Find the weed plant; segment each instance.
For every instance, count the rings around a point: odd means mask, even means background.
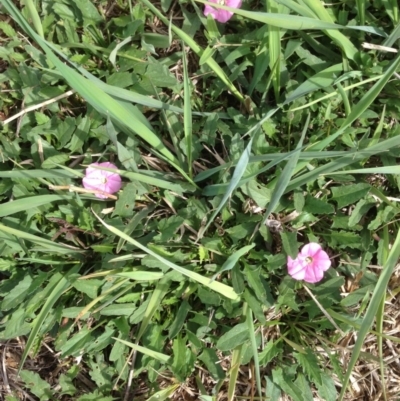
[[[328,3],[317,0],[245,0],[225,24],[204,15],[204,0],[26,0],[19,2],[0,0],[0,120],[0,353],[2,361],[0,395],[5,400],[149,401],[318,400],[399,400],[400,186],[400,103],[399,8],[397,0],[350,0]],[[302,247],[316,242],[331,261],[320,282],[301,281],[292,269]],[[98,166],[100,178],[121,176],[109,195],[81,183],[91,163],[113,163]],[[304,253],[303,263],[309,263],[314,256]]]

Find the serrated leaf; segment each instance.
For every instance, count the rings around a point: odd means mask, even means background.
[[[17,36],[17,34],[10,24],[4,21],[0,21],[0,30],[2,30],[6,36],[7,36],[10,38],[16,38]]]
[[[310,401],[303,397],[302,391],[292,382],[292,378],[288,376],[282,368],[277,368],[272,371],[273,381],[288,395],[293,398],[294,401]]]
[[[305,354],[299,353],[294,352],[293,354],[296,359],[303,369],[303,370],[310,380],[317,384],[322,385],[323,383],[321,375],[321,370],[318,363],[318,360],[315,355],[310,348],[307,348]]]
[[[42,163],[41,167],[44,169],[52,169],[60,166],[57,165],[61,165],[63,164],[67,161],[69,160],[69,155],[65,153],[66,154],[61,154],[49,157]]]
[[[270,376],[265,376],[266,382],[266,400],[277,400],[281,399],[281,390],[277,384],[272,381]]]
[[[282,245],[285,252],[285,253],[293,259],[297,258],[299,251],[297,240],[297,233],[295,232],[291,232],[287,231],[289,232],[281,232],[280,234],[282,241]]]
[[[46,401],[52,398],[52,392],[49,384],[39,376],[39,374],[35,372],[24,370],[20,372],[21,379],[25,382],[27,388],[36,396],[42,401]]]
[[[294,206],[297,212],[300,213],[301,213],[305,204],[305,198],[302,191],[295,191],[293,195],[294,202]]]
[[[215,349],[208,348],[204,348],[202,353],[198,357],[199,360],[203,362],[207,369],[209,373],[210,373],[214,380],[220,380],[225,378],[225,374],[220,364],[220,361],[216,354],[216,353]]]
[[[172,347],[173,353],[171,364],[171,368],[173,372],[178,379],[183,382],[186,378],[191,372],[194,366],[195,359],[194,355],[190,349],[186,345],[186,340],[183,338],[178,337],[178,338],[174,340],[174,343]]]
[[[342,208],[348,205],[353,204],[365,196],[369,191],[371,187],[369,184],[363,183],[358,183],[360,184],[355,184],[342,186],[338,187],[331,187],[332,193],[332,199],[338,202],[338,208]]]
[[[377,204],[373,201],[369,201],[365,199],[361,199],[357,204],[353,210],[348,220],[348,227],[354,227],[370,209],[376,205]]]
[[[84,293],[89,296],[89,298],[93,299],[97,297],[98,289],[105,283],[101,280],[98,280],[93,279],[89,280],[76,280],[73,284],[74,287],[79,291]]]
[[[352,232],[342,231],[337,232],[333,231],[331,234],[331,239],[335,241],[337,247],[337,244],[341,245],[345,247],[358,248],[361,246],[361,240],[360,235]]]
[[[320,385],[316,383],[316,385],[318,389],[318,393],[323,401],[336,401],[337,399],[337,393],[334,381],[333,381],[332,377],[324,372],[321,372],[321,374],[322,384]]]
[[[77,391],[73,383],[73,381],[78,374],[79,372],[79,368],[76,364],[71,368],[70,368],[66,374],[62,373],[59,378],[59,384],[61,388],[61,392],[60,395],[71,395],[71,396],[75,395],[76,391]]]
[[[330,204],[327,202],[309,195],[306,198],[305,202],[304,211],[313,214],[330,214],[334,212],[334,206]]]
[[[294,383],[300,390],[304,401],[312,401],[314,400],[310,384],[306,379],[304,375],[300,373],[298,373],[298,375]]]
[[[158,227],[157,227],[160,232],[160,234],[155,237],[155,240],[160,241],[162,242],[167,241],[172,237],[182,224],[183,224],[184,220],[181,216],[175,216],[177,215],[173,216],[169,217],[171,218],[161,220],[158,224]]]
[[[278,355],[282,352],[282,348],[278,346],[277,342],[270,340],[265,346],[261,353],[260,352],[259,357],[260,365],[263,366],[267,365],[274,357]]]
[[[248,304],[250,309],[251,309],[255,316],[261,324],[265,324],[266,322],[263,309],[258,299],[254,296],[249,288],[246,288],[244,292],[244,298]]]
[[[228,258],[217,272],[210,280],[210,282],[214,281],[217,276],[222,272],[230,270],[238,263],[239,259],[256,246],[253,242],[253,244],[245,246],[240,249],[236,251],[231,255]]]

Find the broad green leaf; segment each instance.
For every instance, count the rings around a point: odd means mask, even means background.
[[[282,245],[285,252],[285,253],[293,259],[296,259],[298,255],[299,251],[297,240],[297,233],[288,231],[286,232],[281,232],[280,234],[282,241]]]
[[[249,334],[248,327],[247,323],[239,323],[227,332],[220,337],[215,346],[221,351],[228,351],[232,350],[238,346],[249,340]]]
[[[337,399],[337,393],[334,380],[332,379],[331,375],[328,374],[322,371],[319,373],[321,374],[322,384],[315,383],[318,389],[318,393],[321,398],[322,399],[326,401],[336,401]]]
[[[41,378],[38,373],[26,370],[21,370],[20,375],[26,386],[35,396],[39,398],[40,401],[45,401],[51,399],[53,393],[49,383]]]
[[[296,359],[304,371],[307,375],[310,381],[314,382],[317,385],[322,386],[323,384],[321,373],[321,368],[319,367],[319,363],[317,358],[314,352],[309,348],[306,349],[306,354],[293,352],[293,355]]]
[[[303,397],[302,389],[301,389],[294,383],[292,378],[287,376],[287,375],[283,369],[279,367],[272,370],[273,382],[277,384],[281,389],[295,401],[313,401],[313,398],[309,399]]]
[[[210,373],[214,380],[220,380],[225,378],[225,373],[220,364],[220,361],[216,353],[216,349],[204,347],[202,353],[198,357],[199,360],[204,363],[204,364],[207,369],[208,373]]]
[[[171,325],[169,329],[168,338],[172,339],[177,336],[185,322],[188,313],[191,309],[191,305],[185,300],[184,300],[179,307],[174,320]]]
[[[179,336],[173,340],[172,353],[170,360],[170,366],[172,371],[174,375],[179,381],[184,382],[190,374],[194,367],[195,357],[189,346],[187,348],[186,339]]]
[[[288,104],[306,95],[311,92],[315,91],[319,89],[323,89],[331,86],[337,78],[342,72],[342,64],[336,64],[325,69],[317,73],[313,76],[309,78],[297,87],[285,100],[284,104]]]
[[[371,186],[365,183],[358,183],[360,184],[345,185],[347,186],[331,187],[332,195],[332,199],[337,201],[339,209],[351,204],[353,204],[362,198],[367,195],[370,190]]]
[[[300,372],[299,372],[296,379],[293,384],[299,388],[301,392],[303,399],[309,401],[313,401],[314,399],[313,394],[311,390],[311,386],[309,382],[306,379],[304,375]]]
[[[222,272],[230,270],[238,263],[239,259],[255,247],[255,244],[251,244],[243,247],[240,249],[236,251],[231,255],[228,258],[221,267],[216,274],[214,274],[212,278],[211,277],[210,282],[214,281],[217,276]]]
[[[316,198],[308,194],[305,200],[305,204],[303,210],[306,212],[313,214],[329,214],[334,213],[335,209],[334,206],[326,201]]]

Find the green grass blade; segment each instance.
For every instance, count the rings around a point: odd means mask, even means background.
[[[76,248],[72,246],[64,245],[56,243],[53,241],[33,235],[24,231],[22,231],[0,224],[0,231],[9,235],[14,236],[18,239],[24,239],[34,243],[44,248],[42,250],[50,251],[56,253],[66,254],[73,253],[82,253],[83,250]]]
[[[188,173],[189,177],[193,177],[192,165],[193,161],[193,152],[192,148],[193,144],[192,127],[192,118],[191,101],[192,97],[188,73],[188,68],[186,54],[183,50],[183,70],[184,92],[184,130],[186,147],[186,151],[188,167]]]
[[[202,57],[204,50],[188,35],[182,30],[169,22],[167,18],[148,0],[139,0],[144,4],[167,26],[170,26],[173,32],[191,48],[197,55],[200,59]],[[236,88],[220,66],[211,56],[205,62],[215,73],[227,87],[239,100],[244,101],[244,97]]]
[[[304,174],[292,180],[287,187],[286,192],[288,192],[300,186],[317,179],[319,175],[329,174],[342,168],[355,163],[359,160],[365,159],[365,153],[355,153],[355,154],[343,157],[329,163],[320,166],[311,171]],[[373,146],[368,148],[368,154],[371,154],[371,152],[375,152],[377,154],[385,152],[392,148],[399,147],[399,141],[397,137],[393,137],[381,142]],[[376,171],[376,168],[373,170]]]
[[[167,293],[169,289],[171,281],[169,277],[165,277],[159,281],[156,286],[152,294],[148,305],[143,317],[137,336],[136,341],[139,342],[143,334],[147,328],[150,321],[154,314],[160,306],[162,301],[164,297]]]
[[[348,58],[353,60],[355,55],[358,51],[357,49],[347,37],[336,29],[326,29],[322,28],[327,36],[330,37],[337,46],[342,49],[346,56]],[[325,22],[331,24],[335,24],[331,16],[322,3],[318,0],[303,0],[303,2],[310,10],[321,22]]]
[[[381,78],[374,85],[352,109],[351,113],[345,120],[342,125],[341,129],[347,128],[351,124],[358,118],[360,117],[363,112],[367,109],[380,93],[388,81],[397,70],[400,64],[400,55],[398,55],[392,63],[387,69]]]
[[[253,315],[252,311],[249,306],[247,309],[247,316],[246,320],[249,328],[249,334],[253,353],[254,367],[256,378],[257,388],[260,399],[262,399],[262,386],[260,372],[260,368],[258,354],[258,349],[255,334],[255,330],[253,320]]]
[[[25,345],[24,351],[22,355],[18,372],[20,372],[30,351],[31,351],[34,341],[48,314],[54,305],[68,287],[70,284],[68,277],[78,272],[80,265],[73,267],[65,276],[61,276],[61,278],[58,282],[54,287],[50,294],[47,298],[42,308],[33,323],[32,330],[27,341]]]
[[[34,196],[15,200],[11,202],[4,203],[0,205],[0,217],[6,216],[33,208],[41,206],[59,200],[70,200],[72,196],[65,195],[67,196],[53,195],[37,195],[39,196]]]
[[[23,2],[26,6],[33,25],[36,30],[37,34],[44,38],[44,34],[42,25],[40,17],[36,6],[33,0],[23,0]]]
[[[230,287],[222,283],[214,281],[215,282],[210,283],[208,278],[201,275],[195,272],[188,270],[177,265],[171,262],[124,233],[116,228],[105,223],[98,215],[93,212],[99,221],[109,230],[116,235],[122,238],[148,254],[154,257],[162,263],[172,269],[193,280],[198,282],[211,289],[230,299],[234,300],[238,300],[239,298],[238,294]]]
[[[163,363],[168,363],[170,357],[169,356],[149,349],[133,343],[117,338],[113,337],[111,337],[115,340],[120,342],[141,353],[157,360]]]
[[[390,78],[396,71],[400,63],[400,55],[398,55],[382,76],[354,107],[353,105],[351,113],[347,116],[339,130],[333,134],[310,147],[309,150],[317,151],[322,150],[326,147],[342,134],[355,120],[361,116],[363,112],[367,109],[380,93]],[[340,167],[352,164],[350,156],[338,160],[333,163],[329,163],[319,167],[291,181],[288,187],[288,190],[295,188],[297,185],[301,185],[316,178],[320,174],[338,170]],[[376,147],[369,147],[368,150],[371,151],[375,148],[379,151],[386,151],[387,149],[382,149],[380,144]],[[305,167],[307,163],[299,163],[296,170],[299,171]],[[390,139],[385,141],[385,143],[389,143]],[[357,154],[352,158],[357,159]],[[396,146],[397,142],[393,145]]]
[[[385,374],[384,360],[383,345],[383,326],[385,314],[385,308],[386,294],[384,294],[381,299],[377,312],[376,317],[376,329],[379,334],[377,339],[378,345],[378,350],[380,370],[381,381],[382,385],[382,389],[384,401],[388,401]],[[386,225],[383,229],[383,241],[382,262],[386,263],[388,257],[388,253],[390,248],[390,242],[389,237],[388,226]]]
[[[271,70],[273,87],[274,89],[276,102],[279,102],[279,98],[281,87],[280,87],[281,53],[281,35],[280,28],[272,25],[268,25],[268,29],[269,35],[268,34],[269,46],[269,65]],[[275,0],[266,0],[267,11],[271,13],[279,13],[281,7],[277,3]]]
[[[310,120],[310,114],[309,114],[306,122],[300,139],[296,147],[297,152],[289,159],[284,168],[276,184],[272,194],[271,199],[268,205],[266,212],[262,221],[261,225],[264,225],[269,216],[275,209],[286,189],[288,185],[298,161],[300,152],[308,127]]]
[[[346,372],[339,397],[339,401],[343,401],[351,375],[359,356],[366,337],[373,323],[383,296],[386,294],[388,284],[394,268],[397,264],[400,256],[400,231],[397,231],[397,235],[394,243],[392,247],[374,290],[368,307],[359,331],[357,337],[349,363],[348,363]]]
[[[159,391],[146,400],[147,401],[165,401],[171,399],[168,397],[172,397],[174,393],[180,386],[180,384],[179,383],[170,386],[164,389]]]
[[[360,25],[365,25],[365,11],[366,7],[365,0],[356,0],[357,7],[358,21]]]
[[[234,191],[238,186],[242,177],[245,172],[248,165],[253,139],[252,137],[249,142],[244,151],[239,159],[227,189],[223,197],[218,206],[214,211],[212,215],[208,220],[207,223],[201,231],[199,231],[198,239],[202,238],[202,235],[206,232],[208,228]]]
[[[382,44],[384,46],[392,47],[395,42],[400,38],[400,22],[398,21],[397,20],[397,25],[395,28]],[[393,0],[396,1],[398,0]],[[398,12],[398,7],[397,10]]]
[[[232,353],[231,362],[231,367],[229,373],[228,395],[227,400],[232,401],[234,400],[235,394],[237,387],[237,381],[242,358],[244,350],[244,344],[242,344],[235,348]]]
[[[400,174],[400,167],[399,165],[395,165],[393,166],[378,167],[372,168],[366,168],[350,170],[346,170],[338,171],[330,174],[344,174],[342,173],[351,174]]]
[[[40,169],[26,170],[22,170],[14,169],[16,170],[4,171],[0,171],[0,178],[9,178],[13,179],[24,178],[42,178],[55,179],[76,178],[77,174],[78,176],[82,177],[81,170],[73,170],[74,174],[69,171],[52,169],[44,170]]]

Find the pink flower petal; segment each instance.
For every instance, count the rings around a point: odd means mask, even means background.
[[[304,246],[299,253],[296,259],[293,260],[289,255],[287,260],[288,272],[295,280],[303,280],[310,283],[316,283],[323,279],[324,271],[328,270],[331,265],[331,261],[328,254],[324,251],[320,245],[316,243],[309,243]]]
[[[324,251],[322,250],[320,250],[317,255],[314,256],[315,263],[317,264],[319,269],[323,271],[325,271],[329,269],[331,265],[331,261],[328,254]]]
[[[309,266],[306,270],[304,281],[311,283],[315,283],[320,281],[323,277],[323,271],[322,271],[314,266]]]
[[[288,272],[293,278],[297,280],[303,280],[306,273],[306,267],[299,258],[294,259],[294,261],[289,255],[288,258],[287,262],[288,268]]]
[[[204,15],[206,16],[210,14],[214,19],[222,23],[226,23],[233,15],[234,13],[231,12],[226,10],[215,8],[211,6],[207,5],[205,5],[204,11]],[[233,8],[240,8],[242,4],[242,0],[226,0],[222,2],[222,4]],[[217,4],[219,3],[219,0],[210,0],[210,2]]]
[[[109,162],[104,162],[102,163],[92,163],[86,170],[86,175],[83,179],[83,186],[87,189],[101,191],[111,194],[119,191],[122,185],[121,181],[121,177],[116,173],[95,168],[94,166],[117,169],[115,165]],[[99,193],[94,195],[101,199],[107,198],[105,195]]]
[[[320,245],[316,243],[310,243],[303,246],[303,248],[301,250],[301,254],[306,257],[312,257],[322,249],[321,245]]]
[[[225,1],[226,5],[226,6],[234,8],[240,8],[242,4],[242,0],[227,0]]]

